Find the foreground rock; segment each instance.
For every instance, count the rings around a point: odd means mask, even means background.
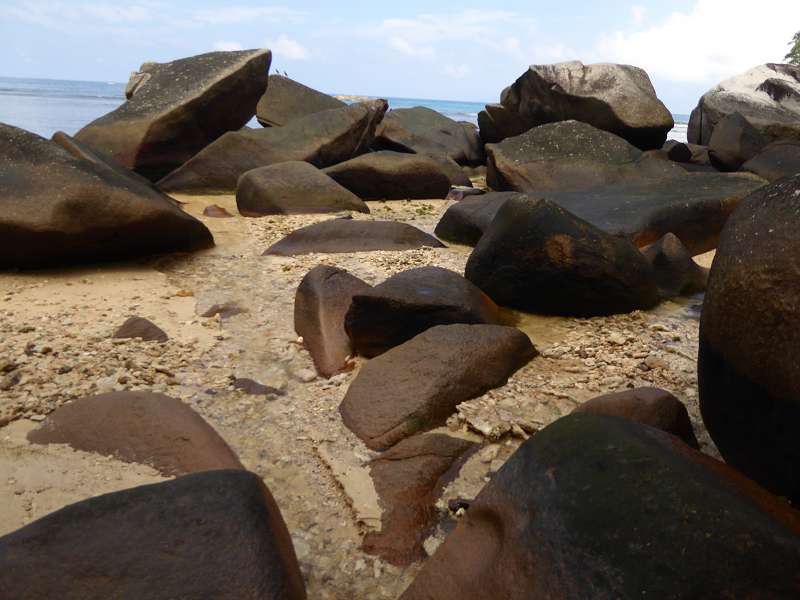
[[[326,169],[325,173],[339,184],[362,199],[369,200],[423,199],[446,198],[451,186],[451,179],[438,162],[426,156],[389,151],[381,151],[363,155]]]
[[[369,209],[363,201],[311,164],[300,161],[290,161],[251,170],[242,175],[238,182],[236,193],[237,207],[241,215],[254,217],[275,214],[306,214],[344,211],[349,210],[368,213]]]
[[[289,161],[304,161],[321,168],[342,162],[366,152],[374,139],[375,128],[382,118],[387,106],[386,101],[374,101],[325,111],[294,120],[284,126],[261,129],[243,129],[225,134],[182,166],[158,182],[159,188],[168,192],[191,193],[230,193],[234,191],[239,177],[252,169]]]
[[[250,472],[229,470],[198,473],[167,482],[111,493],[70,505],[0,539],[0,588],[6,598],[31,599],[97,600],[111,598],[146,598],[150,599],[199,598],[279,600],[302,600],[307,596],[290,537],[276,503],[260,479]]]
[[[699,266],[677,236],[669,233],[653,244],[644,248],[642,252],[652,267],[657,284],[663,296],[668,297],[683,295],[689,295],[705,291],[708,277],[708,270]]]
[[[407,224],[391,221],[365,221],[350,219],[333,219],[298,229],[274,244],[263,253],[267,255],[292,256],[313,253],[334,253],[408,250],[423,247],[444,247],[440,241],[421,230]]]
[[[497,212],[506,200],[522,195],[516,192],[491,192],[486,194],[465,198],[449,207],[436,226],[435,233],[439,238],[449,242],[470,246],[475,246],[494,219]]]
[[[294,329],[303,339],[304,346],[309,350],[318,373],[325,377],[330,377],[345,369],[348,357],[353,353],[353,346],[345,328],[345,317],[354,295],[369,292],[371,286],[344,270],[325,265],[319,265],[310,271],[303,279],[297,289],[294,306]]]
[[[210,425],[185,403],[164,395],[146,392],[113,392],[79,399],[60,407],[50,414],[42,425],[28,434],[28,439],[35,444],[66,444],[76,449],[114,457],[124,461],[150,465],[166,476],[173,476],[214,469],[243,469],[236,455]]]
[[[777,181],[778,179],[800,173],[800,142],[784,141],[780,141],[770,144],[743,165],[742,170],[751,172],[771,182]]]
[[[458,323],[477,324],[499,324],[499,310],[497,305],[472,283],[457,273],[440,267],[428,266],[413,269],[396,274],[377,286],[354,295],[345,319],[345,328],[358,354],[369,357],[377,356],[434,326]]]
[[[662,389],[646,387],[598,396],[578,406],[573,412],[597,414],[623,418],[656,428],[676,436],[694,449],[699,450],[699,444],[694,433],[687,409],[674,395]]]
[[[767,139],[739,113],[733,113],[722,118],[717,124],[709,142],[708,151],[711,164],[721,171],[737,171],[743,164],[756,155],[767,145]]]
[[[260,124],[265,127],[274,126],[282,126],[296,119],[327,110],[345,107],[345,103],[333,97],[313,89],[282,75],[269,75],[269,81],[266,91],[258,102],[256,109],[256,116]]]
[[[141,317],[134,316],[127,319],[116,331],[113,336],[116,339],[140,339],[144,341],[166,342],[169,338],[166,332],[149,320]]]
[[[704,423],[727,463],[779,494],[800,502],[800,439],[796,434],[800,421],[800,374],[796,353],[800,343],[800,280],[797,264],[800,242],[796,217],[800,209],[800,174],[772,184],[751,195],[732,216],[723,232],[710,276],[701,319],[698,371],[700,402]]]
[[[405,566],[427,557],[422,544],[435,525],[436,516],[435,503],[445,485],[457,475],[466,453],[477,447],[473,442],[440,434],[420,434],[402,441],[381,455],[370,463],[370,473],[384,508],[381,531],[368,533],[364,539],[363,547],[366,552],[377,555],[391,564]]]
[[[689,143],[708,145],[718,123],[725,117],[738,112],[771,141],[782,139],[800,140],[800,67],[786,64],[767,63],[724,81],[703,95],[691,116],[687,133]]]
[[[570,120],[581,121],[615,134],[644,150],[661,148],[674,124],[671,114],[658,98],[647,74],[641,69],[629,65],[607,64],[585,65],[577,61],[545,65],[533,65],[509,87],[502,92],[501,104],[507,113],[498,119],[492,119],[489,110],[482,113],[482,131],[487,121],[492,137],[503,139],[520,133],[520,125],[526,127],[522,131],[547,123]]]
[[[241,128],[249,121],[255,112],[256,104],[266,89],[271,53],[267,50],[248,50],[233,52],[215,52],[164,63],[145,63],[141,68],[141,82],[130,99],[116,110],[92,122],[77,133],[76,139],[99,149],[121,164],[155,181],[181,165],[224,133]]]
[[[490,589],[493,597],[515,600],[534,598],[791,598],[800,594],[800,576],[793,567],[800,559],[800,520],[792,509],[724,465],[692,449],[666,433],[627,420],[591,414],[575,414],[561,419],[525,442],[470,505],[468,512],[403,595],[402,600],[453,598],[482,600]]]
[[[607,234],[547,200],[518,196],[505,202],[475,248],[466,265],[465,276],[498,304],[526,311],[578,316],[593,316],[627,312],[651,307],[658,303],[659,297],[651,267],[632,243],[627,240]]]
[[[344,422],[370,449],[383,450],[416,433],[443,425],[458,404],[505,383],[508,377],[538,354],[527,336],[515,328],[492,325],[468,325],[458,324],[434,327],[366,363],[350,386],[339,408]]]
[[[196,250],[214,245],[212,235],[201,222],[184,212],[169,198],[146,184],[101,163],[78,159],[56,144],[20,129],[0,124],[0,268],[27,268],[122,259],[163,252]]]
[[[377,148],[395,151],[447,156],[461,165],[477,166],[484,163],[483,145],[477,131],[426,107],[416,107],[404,109],[394,109],[387,114],[377,131],[375,144]]]

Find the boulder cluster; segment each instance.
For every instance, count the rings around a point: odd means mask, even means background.
[[[381,528],[363,536],[363,550],[398,566],[425,561],[403,599],[560,598],[800,598],[800,388],[800,139],[800,68],[764,64],[707,92],[692,115],[688,144],[665,140],[674,122],[643,69],[625,65],[568,63],[532,66],[480,114],[478,129],[423,107],[391,110],[383,99],[348,104],[280,75],[269,76],[270,51],[213,52],[164,64],[147,63],[131,78],[125,104],[70,136],[59,132],[50,140],[0,123],[0,268],[7,270],[82,264],[204,249],[215,243],[206,225],[183,210],[178,194],[235,194],[238,216],[212,204],[205,216],[234,218],[329,213],[331,218],[294,230],[263,252],[289,262],[309,253],[331,256],[302,277],[294,299],[294,327],[322,379],[358,370],[329,418],[340,419],[370,454],[369,473],[383,509]],[[79,501],[0,538],[0,596],[11,598],[306,598],[305,587],[289,530],[269,490],[208,422],[180,400],[150,392],[114,392],[79,399],[57,409],[27,437],[32,444],[60,444],[150,466],[173,480]],[[595,398],[528,438],[475,496],[453,507],[458,519],[442,545],[430,556],[424,541],[439,523],[435,502],[480,444],[443,430],[459,405],[501,386],[540,355],[533,340],[515,325],[520,312],[587,318],[652,309],[665,300],[704,293],[697,372],[703,421],[725,462],[703,453],[685,406],[671,393],[655,388],[628,389]],[[373,285],[335,265],[337,254],[443,247],[443,242],[472,247],[463,273],[433,265],[409,268]],[[369,201],[440,200],[443,215],[432,233],[401,222],[369,219]],[[113,336],[164,343],[168,335],[148,320],[132,317]],[[237,379],[235,387],[259,395],[281,393],[251,379]],[[710,275],[692,257],[717,249]],[[215,306],[208,315],[227,315],[237,307]],[[256,115],[262,129],[245,126]]]

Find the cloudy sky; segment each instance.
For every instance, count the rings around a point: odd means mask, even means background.
[[[716,0],[628,1],[524,0],[469,2],[404,0],[397,2],[294,0],[290,2],[247,2],[134,0],[126,3],[108,1],[0,0],[0,76],[33,77],[123,82],[140,63],[149,60],[163,61],[217,49],[268,47],[274,51],[273,67],[325,92],[403,97],[482,101],[496,101],[502,89],[520,75],[529,64],[578,59],[587,62],[622,62],[646,68],[660,96],[674,112],[688,112],[703,92],[721,80],[759,63],[780,61],[788,49],[788,41],[800,27],[800,0]]]

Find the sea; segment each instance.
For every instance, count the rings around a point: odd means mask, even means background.
[[[125,83],[16,78],[0,77],[0,122],[16,126],[49,138],[57,131],[73,134],[93,120],[113,110],[125,101]],[[484,108],[485,102],[452,101],[409,98],[387,98],[390,108],[406,108],[420,106],[431,108],[455,120],[477,123],[478,112]],[[674,114],[676,126],[669,135],[670,139],[686,142],[689,115]],[[253,119],[251,126],[258,127],[258,123]]]

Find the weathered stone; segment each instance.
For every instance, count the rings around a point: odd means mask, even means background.
[[[657,285],[665,297],[684,295],[689,295],[705,291],[708,277],[708,270],[699,266],[677,236],[669,233],[653,244],[642,249],[643,254],[652,266]]]
[[[256,116],[260,124],[265,127],[272,126],[282,126],[296,119],[326,110],[345,107],[345,103],[333,97],[313,89],[282,75],[269,75],[269,82],[265,92],[258,102],[256,110]]]
[[[699,450],[699,444],[694,433],[687,409],[674,395],[662,389],[646,387],[598,396],[578,406],[573,412],[607,415],[626,419],[660,429],[677,437],[693,448]]]
[[[142,486],[96,497],[63,508],[0,539],[0,588],[6,598],[33,600],[104,600],[110,598],[146,598],[153,600],[196,598],[275,600],[303,600],[307,596],[288,531],[274,499],[257,475],[239,470],[222,470],[197,473],[154,485]]]
[[[487,104],[485,109],[479,112],[478,117],[479,133],[484,144],[502,142],[505,138],[518,136],[531,128],[519,114],[513,111],[508,109],[501,104]]]
[[[756,129],[740,113],[731,113],[718,122],[711,137],[708,148],[710,162],[716,168],[722,171],[737,171],[742,165],[761,151],[767,144],[766,138]]]
[[[770,144],[743,165],[742,170],[751,172],[771,182],[800,172],[800,142],[786,141],[780,141]]]
[[[483,145],[477,131],[447,117],[427,107],[406,108],[389,111],[378,129],[375,142],[375,148],[422,154],[436,154],[446,156],[463,165],[476,165],[484,163]]]
[[[615,134],[644,150],[661,148],[674,124],[671,114],[658,98],[647,74],[641,69],[630,65],[607,64],[585,65],[577,61],[545,65],[533,65],[509,87],[504,90],[500,101],[504,108],[518,116],[517,120],[505,119],[515,126],[510,132],[501,131],[499,120],[494,120],[495,129],[493,137],[508,137],[514,134],[520,121],[530,128],[547,123],[570,120],[578,120]]]
[[[372,449],[383,450],[416,433],[442,425],[460,403],[505,383],[510,375],[530,361],[537,353],[527,336],[515,328],[496,325],[471,325],[458,324],[433,327],[365,364],[349,388],[339,409],[345,424]]]
[[[350,191],[311,164],[301,161],[293,161],[280,163],[248,171],[241,176],[238,182],[236,196],[238,211],[244,216],[255,217],[274,214],[302,214],[334,212],[349,210],[368,213],[369,209],[365,203]]]
[[[169,338],[167,334],[159,327],[147,319],[137,316],[133,316],[129,318],[118,328],[113,337],[117,339],[130,339],[137,338],[146,341],[166,342]]]
[[[800,244],[797,215],[800,210],[800,178],[800,174],[777,181],[750,195],[731,216],[723,232],[711,272],[701,318],[698,372],[701,409],[705,425],[727,463],[778,494],[800,501],[800,438],[796,435],[800,422],[800,369],[796,354],[800,344],[800,277],[798,267]]]
[[[208,217],[215,218],[230,218],[234,216],[229,213],[226,209],[215,204],[213,204],[206,207],[203,211],[203,215]]]
[[[262,396],[271,396],[269,395],[281,396],[285,395],[285,392],[276,388],[262,384],[254,380],[247,378],[233,378],[232,383],[233,387],[249,395]]]
[[[407,600],[454,598],[476,600],[490,596],[507,600],[538,598],[611,598],[627,600],[649,598],[790,598],[800,594],[800,576],[794,567],[800,560],[800,517],[789,507],[731,469],[658,429],[606,415],[574,414],[556,421],[523,444],[472,502],[466,514],[401,598]]]
[[[245,129],[227,133],[208,146],[183,165],[158,182],[159,189],[169,192],[204,193],[230,193],[234,191],[239,177],[246,172],[257,168],[290,161],[304,161],[321,168],[342,162],[368,151],[374,137],[375,128],[382,118],[387,106],[386,101],[381,100],[324,111],[293,120],[285,126],[260,129]]]
[[[369,291],[371,286],[344,270],[325,265],[319,265],[306,274],[297,289],[294,306],[294,329],[303,339],[304,346],[309,350],[318,373],[325,377],[330,377],[345,369],[348,357],[353,353],[353,346],[345,328],[345,317],[354,295]]]
[[[708,145],[718,123],[727,115],[739,113],[770,141],[785,139],[800,140],[800,67],[792,65],[767,63],[724,81],[703,95],[691,115],[687,136],[690,143]]]
[[[444,247],[440,241],[421,230],[407,224],[391,221],[365,221],[350,219],[333,219],[298,229],[274,244],[264,252],[264,255],[292,256],[313,253],[337,253],[364,252],[380,250],[397,251],[426,247]]]
[[[674,162],[683,163],[688,163],[692,161],[693,155],[692,151],[687,144],[674,140],[667,140],[662,147],[662,151],[665,152],[668,159]]]
[[[547,200],[520,196],[506,201],[476,246],[466,265],[465,276],[500,305],[528,311],[577,316],[592,316],[626,312],[651,307],[658,303],[659,297],[651,267],[632,243],[622,238],[609,235]]]
[[[75,449],[114,457],[119,460],[150,465],[166,476],[182,475],[199,471],[222,469],[243,469],[236,455],[211,426],[197,413],[181,401],[164,395],[147,392],[114,392],[95,396],[85,397],[59,407],[49,415],[42,425],[28,434],[28,439],[35,444],[67,444]]]
[[[391,151],[381,151],[363,155],[325,169],[324,173],[345,188],[359,197],[368,200],[421,199],[446,198],[451,186],[451,180],[438,161],[425,156]]]
[[[97,262],[129,258],[169,251],[190,251],[214,245],[212,235],[201,222],[182,211],[173,200],[117,167],[77,158],[58,145],[23,130],[0,124],[0,268],[31,268],[85,262]]]
[[[396,274],[377,286],[355,294],[345,316],[345,328],[358,354],[369,357],[377,356],[434,326],[457,323],[478,324],[499,324],[499,310],[495,303],[473,284],[457,273],[441,267],[427,266],[412,269]]]
[[[83,128],[74,136],[80,141],[95,147],[123,165],[153,180],[157,180],[184,163],[224,133],[244,126],[255,113],[256,104],[266,88],[272,54],[267,50],[248,50],[233,52],[215,52],[177,60],[167,63],[145,63],[140,70],[150,76],[139,85],[126,103]]]
[[[510,198],[521,196],[522,194],[515,192],[491,192],[482,195],[466,198],[449,207],[436,226],[434,233],[441,239],[449,242],[471,246],[475,246],[491,223],[501,206]]]
[[[397,566],[405,566],[427,557],[423,544],[436,522],[435,503],[445,485],[456,476],[466,454],[477,446],[473,442],[441,434],[420,434],[404,440],[382,454],[370,463],[370,473],[384,509],[380,532],[369,532],[364,538],[363,549]]]

